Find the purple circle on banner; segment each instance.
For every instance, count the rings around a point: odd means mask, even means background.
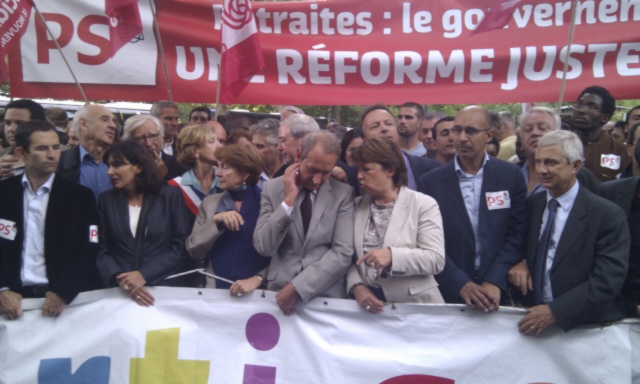
[[[250,344],[256,349],[262,351],[266,351],[275,347],[279,341],[280,333],[279,323],[275,317],[266,313],[257,313],[248,320],[246,326],[246,337]]]

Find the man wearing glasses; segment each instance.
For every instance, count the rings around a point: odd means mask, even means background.
[[[131,117],[125,121],[124,128],[124,139],[129,139],[137,142],[144,147],[149,150],[155,160],[157,165],[160,170],[164,180],[167,181],[183,174],[185,171],[177,162],[174,156],[169,155],[162,151],[164,133],[163,124],[156,117],[149,115],[137,115]]]
[[[615,111],[615,100],[606,89],[599,86],[591,86],[582,91],[577,101],[573,106],[573,119],[572,128],[581,140],[584,147],[585,165],[591,171],[602,181],[612,180],[626,168],[630,160],[623,143],[618,142],[602,131],[602,127],[610,120]]]
[[[431,171],[420,178],[418,183],[419,191],[431,196],[438,202],[442,214],[445,238],[446,261],[444,271],[436,277],[446,303],[465,303],[469,306],[486,312],[495,311],[504,300],[508,282],[508,269],[521,260],[522,255],[520,247],[525,233],[525,209],[526,187],[522,173],[517,166],[488,156],[484,146],[494,135],[489,125],[490,117],[488,111],[478,106],[470,106],[461,110],[455,117],[450,131],[457,153],[453,161]]]

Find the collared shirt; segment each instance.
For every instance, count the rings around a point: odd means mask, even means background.
[[[300,206],[304,198],[304,189],[301,189],[301,190],[295,201],[294,206]],[[294,207],[288,206],[284,201],[280,204],[285,211],[290,217],[293,213]],[[310,194],[310,198],[312,203],[312,208],[317,196],[318,190],[312,190]]]
[[[93,156],[81,145],[79,145],[80,157],[81,162],[80,165],[80,184],[91,189],[95,195],[96,201],[101,193],[112,189],[112,184],[110,179],[107,174],[108,170],[107,164],[103,161],[98,164]]]
[[[527,161],[526,159],[521,168],[522,173],[526,182],[528,183],[529,178],[528,167],[528,159]],[[527,194],[527,198],[528,197],[536,193],[545,191],[547,190],[543,187],[538,183],[537,183],[535,187],[532,190],[532,191]]]
[[[415,191],[417,190],[417,185],[413,171],[413,170],[409,161],[408,157],[405,152],[401,151],[403,156],[404,161],[407,169],[407,173],[408,183],[407,187],[412,190]]]
[[[167,143],[167,142],[164,143],[162,151],[163,152],[168,155],[174,155],[173,146],[173,145],[175,138],[172,138],[171,142]]]
[[[263,171],[260,175],[257,185],[261,190],[263,189],[265,183],[269,180],[270,180],[267,174]]]
[[[420,142],[417,146],[410,150],[406,151],[406,153],[412,155],[421,157],[425,155],[427,151],[423,144],[423,143]]]
[[[475,268],[477,271],[480,267],[480,257],[481,253],[480,244],[480,238],[478,229],[479,211],[483,178],[483,171],[484,167],[489,159],[489,157],[485,151],[484,160],[482,166],[475,176],[464,172],[461,168],[456,157],[454,159],[454,165],[467,212],[473,228],[475,236],[476,255],[475,256]]]
[[[188,169],[182,176],[180,183],[181,185],[190,186],[205,195],[212,195],[218,193],[219,189],[219,178],[215,175],[216,171],[216,167],[213,167],[214,175],[214,179],[210,188],[209,191],[204,191],[201,186],[194,172],[193,168]]]
[[[46,270],[44,245],[45,227],[45,222],[51,189],[55,174],[52,174],[46,182],[35,191],[33,191],[26,174],[22,176],[22,183],[24,191],[23,199],[24,234],[23,243],[21,276],[22,284],[25,286],[43,284],[48,284],[48,280]]]
[[[559,205],[556,215],[553,231],[546,258],[546,264],[545,275],[543,285],[543,302],[547,303],[553,301],[553,296],[551,287],[550,272],[552,268],[555,255],[559,241],[572,207],[579,191],[579,183],[576,179],[574,186],[567,192],[563,195],[557,198]],[[546,225],[549,212],[547,203],[543,216],[540,232],[540,237]],[[554,198],[547,191],[547,202]]]

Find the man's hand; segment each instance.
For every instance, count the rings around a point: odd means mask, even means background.
[[[0,177],[4,178],[14,176],[13,170],[15,166],[19,159],[15,156],[11,155],[7,155],[0,157]]]
[[[139,271],[132,271],[123,273],[117,276],[116,279],[120,288],[138,304],[144,306],[149,306],[153,305],[155,300],[153,296],[144,288],[146,281]]]
[[[379,313],[383,311],[384,306],[384,302],[380,301],[373,293],[369,288],[364,285],[357,285],[353,290],[353,294],[356,300],[361,307],[367,311],[374,313]]]
[[[501,294],[500,288],[492,283],[485,281],[481,286],[484,290],[485,294],[489,299],[492,305],[492,309],[491,310],[495,311],[499,310]]]
[[[392,253],[390,248],[385,248],[383,249],[376,249],[371,251],[367,253],[361,258],[357,260],[356,265],[360,266],[363,262],[377,269],[383,269],[391,266],[392,262]]]
[[[22,316],[23,312],[21,306],[22,296],[19,294],[10,290],[0,291],[0,309],[2,313],[3,318],[7,320],[14,320]]]
[[[295,201],[301,190],[298,180],[299,176],[300,163],[293,163],[286,169],[283,178],[283,184],[285,196],[284,201],[289,207],[294,207]]]
[[[42,316],[47,317],[58,317],[62,312],[65,306],[64,300],[56,293],[51,291],[47,291],[45,295],[45,301],[43,305],[42,312]]]
[[[331,177],[343,183],[348,184],[348,181],[346,172],[341,168],[337,166],[334,166],[330,176]]]
[[[516,287],[524,295],[533,290],[532,279],[528,269],[527,265],[523,260],[515,265],[509,270],[508,275],[510,283]]]
[[[152,151],[155,162],[160,172],[161,177],[165,178],[165,174],[166,176],[168,172],[168,169],[161,156],[161,155],[162,154],[154,149]]]
[[[282,311],[284,315],[289,316],[295,312],[295,305],[299,297],[292,283],[289,282],[281,289],[277,292],[276,297],[276,301],[278,305]]]
[[[234,231],[240,231],[240,226],[244,224],[244,220],[238,212],[234,211],[226,211],[215,214],[212,220],[217,225],[223,224],[227,230]]]
[[[547,304],[533,307],[527,315],[519,321],[518,326],[520,332],[526,335],[532,335],[539,336],[548,329],[555,325],[556,321],[555,317]]]
[[[473,282],[467,282],[460,291],[460,295],[468,306],[474,308],[478,308],[486,312],[493,311],[498,309],[500,294],[498,289],[497,301],[498,305],[494,304],[496,297],[495,292],[492,287],[486,287],[478,285]],[[484,283],[490,285],[497,288],[490,283]]]
[[[262,282],[257,276],[253,276],[247,279],[238,280],[233,283],[230,288],[230,296],[243,296],[252,292],[260,286]]]

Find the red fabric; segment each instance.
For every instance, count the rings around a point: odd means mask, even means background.
[[[137,0],[105,0],[105,12],[109,20],[109,25],[111,49],[111,57],[115,56],[117,51],[142,32],[142,23],[138,6]]]
[[[483,19],[476,29],[471,35],[484,32],[488,32],[496,29],[500,29],[507,25],[511,19],[513,13],[519,2],[519,0],[494,0],[493,3]]]
[[[3,19],[4,19],[0,25],[0,54],[2,59],[0,65],[0,84],[4,83],[9,78],[9,73],[5,62],[4,57],[7,52],[15,47],[26,30],[28,25],[28,21],[30,17],[32,6],[32,2],[23,0],[14,4],[17,9],[2,7]]]
[[[245,87],[249,84],[248,79],[265,66],[257,34],[253,34],[252,36],[224,52],[221,56],[222,69],[220,102],[227,104],[232,104]]]

